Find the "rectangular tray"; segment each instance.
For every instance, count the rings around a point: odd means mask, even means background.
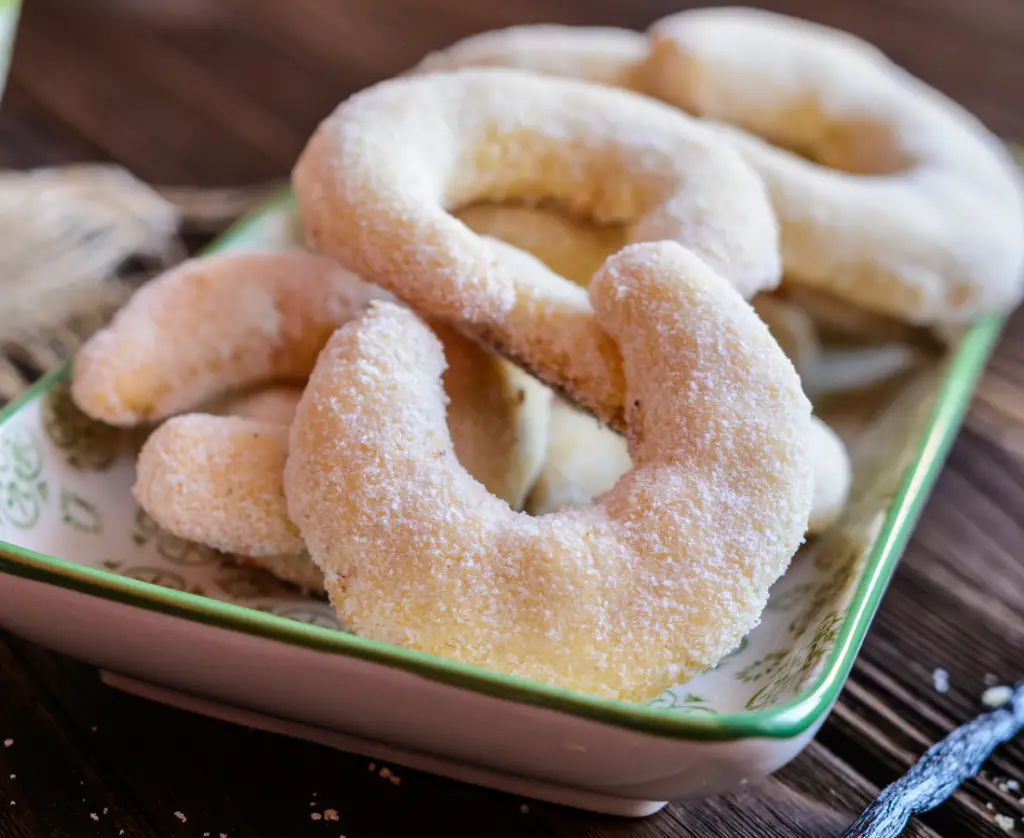
[[[635,815],[648,813],[670,798],[714,793],[773,771],[794,757],[822,724],[845,679],[968,406],[971,394],[1004,321],[990,316],[968,330],[948,354],[857,405],[873,405],[879,416],[849,439],[856,475],[849,508],[833,528],[803,549],[774,589],[761,625],[718,667],[642,706],[592,697],[458,664],[358,637],[340,630],[327,603],[302,596],[256,571],[224,564],[215,553],[162,533],[129,498],[137,438],[92,422],[77,411],[68,396],[68,368],[50,375],[0,414],[0,626],[113,672],[117,686],[196,710],[366,753],[385,747],[390,759],[469,781],[596,810]],[[290,246],[295,222],[292,199],[284,194],[236,226],[211,249],[220,251]]]

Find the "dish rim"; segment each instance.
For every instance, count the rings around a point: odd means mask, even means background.
[[[848,676],[885,591],[959,429],[978,379],[1007,318],[992,314],[972,325],[951,353],[914,458],[904,470],[831,651],[815,680],[792,699],[770,708],[725,714],[683,714],[676,710],[596,697],[464,664],[186,592],[177,591],[38,552],[0,540],[0,571],[161,613],[317,651],[358,658],[449,685],[517,703],[546,708],[622,728],[666,738],[699,741],[734,741],[754,738],[788,739],[803,735],[829,711]],[[215,253],[248,234],[266,215],[285,209],[293,198],[286,188],[245,216],[202,252]],[[0,429],[36,399],[70,376],[71,359],[0,410]]]

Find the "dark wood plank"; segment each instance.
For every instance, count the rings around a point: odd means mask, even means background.
[[[550,834],[540,822],[521,812],[518,798],[396,767],[399,786],[369,770],[367,759],[201,717],[120,693],[101,684],[95,670],[22,641],[10,639],[22,672],[30,672],[46,692],[36,700],[67,715],[67,727],[88,739],[76,747],[87,748],[100,776],[116,776],[127,796],[137,801],[163,835],[185,836],[226,833],[233,838],[345,835],[406,836],[412,828],[430,835],[541,838]],[[338,812],[338,822],[311,819],[329,808]],[[35,792],[46,795],[45,782]],[[174,812],[185,815],[183,823]]]
[[[0,691],[0,838],[25,838],[29,836],[50,836],[54,838],[76,838],[80,836],[109,835],[151,836],[162,835],[138,808],[110,772],[89,755],[84,740],[92,735],[89,725],[71,724],[57,712],[43,689],[15,659],[4,638],[0,634],[0,672],[3,676]]]
[[[813,743],[800,758],[774,777],[712,800],[675,804],[643,822],[586,816],[549,806],[535,807],[536,814],[562,836],[592,836],[596,838],[663,838],[668,835],[701,838],[712,835],[731,836],[745,835],[784,836],[788,838],[821,838],[840,834],[879,790],[821,744]],[[939,834],[918,822],[913,822],[905,833],[908,838],[933,838]]]

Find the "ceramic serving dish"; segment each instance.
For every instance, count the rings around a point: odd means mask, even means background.
[[[828,533],[806,546],[774,589],[762,623],[716,668],[642,706],[595,698],[457,664],[353,636],[338,625],[328,604],[161,531],[136,507],[129,494],[140,437],[92,422],[76,410],[69,397],[66,369],[49,376],[0,415],[0,625],[36,642],[92,663],[117,687],[201,712],[475,783],[580,807],[628,815],[650,814],[670,799],[714,793],[776,770],[796,755],[821,725],[838,694],[964,412],[970,393],[1001,325],[990,318],[973,327],[946,356],[920,366],[857,403],[862,419],[842,424],[855,462],[855,483],[848,511]],[[292,246],[295,226],[291,201],[285,195],[239,226],[215,247],[220,250]]]

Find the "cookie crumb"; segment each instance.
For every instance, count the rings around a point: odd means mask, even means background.
[[[180,822],[185,823],[187,820],[186,816],[180,811],[174,811],[174,815]]]
[[[310,816],[313,821],[318,821],[322,819],[322,815],[321,814],[317,812],[313,812]]]
[[[990,687],[984,691],[981,699],[983,704],[987,707],[992,708],[996,708],[1006,704],[1013,698],[1013,688],[1003,685]]]
[[[520,805],[520,811],[524,814],[529,814],[530,810],[530,809],[529,805],[524,803]]]
[[[96,726],[92,726],[90,731],[94,733],[98,731],[98,727]]]
[[[994,686],[998,684],[998,679],[996,675],[992,673],[986,673],[983,678],[983,681],[986,686]]]
[[[335,822],[339,820],[339,815],[337,811],[333,809],[326,809],[323,814],[325,821],[333,821]]]
[[[947,670],[943,668],[935,668],[932,673],[933,686],[936,692],[943,693],[947,693],[949,689],[949,674]]]
[[[381,778],[389,780],[394,785],[399,785],[401,781],[400,777],[392,772],[387,766],[382,766],[378,773]]]
[[[376,769],[376,763],[371,761],[368,765],[368,770],[372,772],[377,770]]]
[[[1006,832],[1011,832],[1014,828],[1014,819],[1009,816],[1001,814],[997,814],[994,818],[996,825]]]
[[[95,813],[90,813],[89,817],[94,821],[98,821],[99,820],[99,816]]]

